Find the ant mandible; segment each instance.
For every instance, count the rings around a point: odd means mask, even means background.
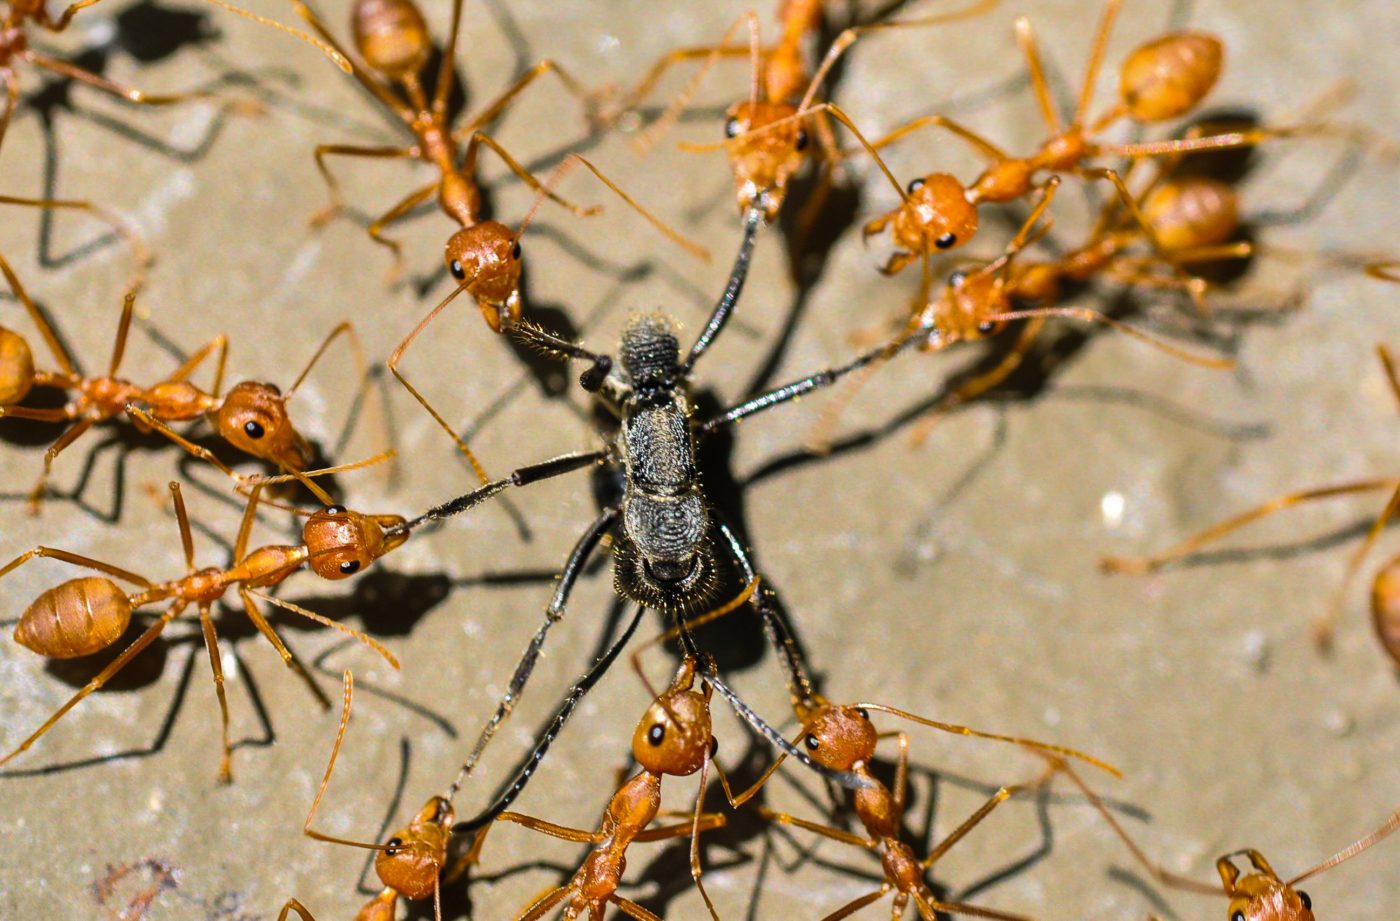
[[[309,477],[356,468],[385,458],[383,454],[371,460],[298,475],[328,506],[308,516],[300,545],[269,545],[247,549],[262,482],[254,486],[241,521],[230,568],[195,568],[191,526],[178,482],[169,483],[186,563],[185,576],[157,583],[141,575],[86,556],[46,546],[34,547],[0,568],[0,578],[35,558],[49,558],[105,574],[72,579],[44,592],[26,608],[14,631],[15,641],[41,655],[58,660],[86,656],[108,648],[125,634],[135,609],[168,600],[172,603],[158,619],[15,749],[0,760],[1,766],[26,750],[84,698],[103,686],[161,634],[165,627],[192,605],[198,610],[222,716],[222,757],[218,778],[231,781],[231,750],[222,665],[211,608],[231,588],[236,588],[248,618],[291,668],[297,671],[319,697],[320,691],[259,609],[258,599],[348,634],[373,649],[397,669],[398,661],[385,647],[363,633],[262,591],[280,583],[304,565],[329,581],[345,578],[401,545],[409,534],[400,516],[362,514],[333,504]],[[136,585],[139,591],[127,593],[106,575]]]
[[[207,419],[220,437],[241,451],[291,472],[303,472],[313,459],[312,447],[293,425],[286,405],[332,342],[342,335],[348,337],[356,363],[363,365],[357,334],[350,322],[341,323],[330,332],[286,392],[267,382],[242,381],[222,392],[228,338],[222,333],[200,347],[176,370],[160,382],[145,387],[118,376],[133,316],[136,290],[126,293],[106,375],[85,376],[42,312],[37,307],[8,263],[0,256],[0,270],[35,324],[60,370],[38,371],[28,342],[19,334],[0,326],[0,417],[73,423],[46,451],[43,469],[30,497],[31,510],[38,511],[55,458],[93,427],[124,415],[141,431],[155,431],[242,484],[247,481],[210,451],[173,430],[169,424]],[[19,405],[35,387],[69,390],[72,397],[60,408],[36,408]],[[212,390],[203,390],[188,379],[212,355],[216,356]]]
[[[1229,900],[1226,912],[1227,921],[1315,921],[1312,901],[1307,892],[1296,888],[1299,883],[1325,872],[1365,851],[1400,827],[1400,809],[1393,813],[1376,829],[1315,866],[1287,880],[1282,879],[1259,851],[1251,848],[1234,851],[1217,858],[1216,865],[1221,885],[1208,884],[1174,873],[1151,861],[1104,804],[1099,796],[1067,762],[1051,758],[1052,766],[1068,775],[1141,865],[1159,882],[1182,890],[1212,895],[1223,894]],[[1242,875],[1233,860],[1238,857],[1246,857],[1254,871]]]

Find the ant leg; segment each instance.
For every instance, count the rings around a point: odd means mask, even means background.
[[[362,66],[354,61],[316,14],[301,0],[291,0],[296,13],[306,22],[325,44],[350,64],[349,73],[372,95],[407,124],[413,124],[417,114],[377,79],[366,72]]]
[[[751,11],[742,15],[727,27],[718,45],[675,50],[659,60],[618,107],[618,116],[635,110],[645,96],[649,94],[669,66],[682,60],[704,59],[700,67],[666,106],[659,117],[633,140],[632,145],[636,154],[645,155],[678,119],[721,56],[730,57],[752,57],[757,65],[760,27],[755,14]],[[733,46],[728,43],[740,26],[745,24],[749,27],[750,41],[743,45]]]
[[[924,870],[931,868],[935,863],[993,811],[997,807],[1020,788],[1003,786],[952,832],[940,841],[920,863]]]
[[[690,373],[698,359],[709,347],[727,323],[745,284],[758,231],[763,221],[763,212],[755,207],[746,214],[740,245],[724,291],[717,302],[707,323],[678,370],[678,375],[684,377]]]
[[[573,587],[587,562],[605,534],[611,530],[620,515],[620,509],[609,509],[599,516],[580,538],[573,549],[560,576],[554,595],[545,611],[545,618],[530,641],[518,662],[507,689],[500,699],[496,710],[481,732],[472,750],[445,797],[450,802],[461,785],[471,773],[501,724],[508,719],[522,694],[536,664],[550,629],[564,616]]]
[[[437,179],[410,193],[372,223],[367,230],[368,234],[373,241],[391,250],[394,262],[388,273],[388,283],[393,284],[403,272],[402,244],[397,241],[384,236],[383,231],[387,226],[400,220],[436,193],[440,184]]]
[[[817,372],[741,403],[706,421],[697,428],[697,437],[703,437],[721,426],[738,421],[750,415],[799,398],[813,391],[830,386],[848,374],[878,361],[885,361],[921,340],[924,336],[916,331],[914,335],[907,335],[891,343],[882,345],[861,354],[847,364]]]
[[[97,74],[62,60],[51,58],[31,51],[27,57],[36,66],[92,86],[135,104],[161,106],[177,104],[192,100],[213,98],[214,93],[209,90],[198,90],[175,94],[152,94],[114,82]]]
[[[33,323],[37,326],[51,353],[65,375],[75,379],[80,376],[73,358],[45,315],[33,301],[5,256],[0,255],[0,271],[5,277],[12,292],[25,308]]]
[[[960,902],[929,899],[920,893],[914,891],[911,895],[922,917],[931,921],[940,917],[940,913],[972,916],[995,919],[1002,921],[1033,921],[1029,916],[1004,912]]]
[[[1372,525],[1363,541],[1348,561],[1342,581],[1326,611],[1313,622],[1312,629],[1313,640],[1318,647],[1325,650],[1330,648],[1348,591],[1362,563],[1371,550],[1385,527],[1400,509],[1400,486],[1396,487],[1385,506]]]
[[[599,844],[603,839],[602,833],[557,824],[524,814],[512,812],[503,812],[493,820],[499,822],[511,822],[541,833],[570,842],[590,844]],[[491,828],[494,822],[483,827]]]
[[[979,397],[999,385],[1012,375],[1024,360],[1036,339],[1043,330],[1045,323],[1045,317],[1036,317],[1027,322],[1019,332],[1016,341],[1008,352],[992,369],[969,380],[960,386],[950,395],[928,410],[928,415],[915,428],[910,437],[913,446],[922,445],[932,431],[948,412]]]
[[[1015,21],[1014,26],[1017,42],[1026,59],[1031,83],[1036,102],[1051,136],[1060,136],[1065,132],[1052,100],[1049,86],[1044,71],[1033,27],[1028,17],[1020,16]],[[1076,110],[1074,124],[1078,124],[1082,113]],[[1091,74],[1096,68],[1095,59],[1091,55]],[[1090,84],[1086,84],[1086,96]]]
[[[425,522],[445,519],[466,512],[509,487],[517,487],[568,473],[604,461],[608,455],[606,451],[570,453],[544,462],[519,468],[503,479],[489,482],[475,490],[434,507],[406,523],[403,529],[411,531]]]
[[[21,554],[0,569],[0,578],[8,574],[34,558],[50,558],[110,575],[116,578],[139,586],[148,590],[154,585],[149,580],[135,573],[89,557],[54,548],[38,546]]]
[[[344,209],[339,182],[331,172],[325,158],[331,155],[380,159],[415,158],[421,156],[417,146],[406,147],[337,145],[317,145],[314,155],[317,167],[328,188],[331,201],[327,207],[313,214],[309,221],[312,227],[322,226]]]
[[[704,886],[702,878],[703,872],[699,848],[699,839],[702,823],[708,818],[718,819],[719,824],[713,827],[722,827],[725,823],[725,817],[721,815],[706,816],[702,811],[703,802],[708,783],[708,773],[712,762],[708,749],[704,754],[697,784],[697,791],[693,813],[690,825],[691,832],[690,836],[689,859],[692,878],[710,914],[713,921],[719,921],[719,916]]]
[[[630,655],[630,663],[651,696],[656,697],[661,696],[647,679],[641,667],[641,657],[648,649],[679,637],[683,632],[695,630],[699,627],[727,616],[747,603],[759,585],[759,580],[756,576],[749,580],[744,590],[737,596],[721,606],[696,617],[685,617],[684,626],[676,625],[640,644]]]
[[[208,449],[198,445],[176,432],[168,424],[152,415],[149,411],[129,402],[125,408],[125,412],[136,424],[138,428],[145,427],[162,435],[192,455],[213,465],[226,475],[240,484],[246,483],[246,478],[236,472],[216,456]]]
[[[592,216],[601,210],[599,206],[582,207],[574,204],[558,196],[547,185],[543,184],[517,161],[495,140],[481,131],[475,131],[471,136],[463,160],[463,171],[469,175],[474,172],[477,158],[479,145],[484,145],[497,154],[510,170],[535,192],[543,195],[578,216],[583,217]]]
[[[451,438],[473,469],[481,483],[485,485],[491,482],[485,469],[465,441],[418,390],[414,387],[398,369],[398,364],[403,354],[411,343],[429,324],[464,288],[458,287],[434,308],[397,347],[386,362],[390,372]]]
[[[209,605],[200,605],[199,614],[207,651],[213,675],[216,692],[222,716],[222,755],[218,778],[223,783],[230,783],[232,779],[231,772],[231,746],[229,736],[229,712],[226,698],[225,683],[215,628],[210,615]]]
[[[870,146],[878,150],[899,140],[911,133],[926,127],[933,126],[944,128],[963,140],[992,162],[997,162],[1012,159],[1006,152],[981,135],[953,120],[935,114],[914,119],[884,136],[872,142]]]
[[[570,154],[564,162],[575,161],[580,163],[660,232],[673,242],[702,261],[708,263],[711,257],[709,251],[704,247],[692,241],[669,226],[659,219],[606,176],[590,161],[578,154]],[[590,209],[590,213],[598,209]]]
[[[1154,571],[1173,561],[1192,555],[1202,547],[1246,525],[1294,505],[1314,500],[1382,489],[1394,490],[1400,485],[1394,478],[1355,481],[1289,493],[1274,498],[1256,507],[1211,526],[1161,553],[1141,558],[1106,556],[1100,560],[1100,567],[1107,571],[1139,574]]]
[[[1400,407],[1400,373],[1397,373],[1397,366],[1388,348],[1383,344],[1377,346],[1377,353],[1383,367],[1389,388]]]
[[[109,364],[108,377],[115,377],[118,372],[123,358],[133,314],[136,291],[128,291],[124,299],[123,307],[116,334]]]
[[[169,622],[179,615],[186,606],[185,602],[177,601],[139,637],[62,706],[34,733],[27,738],[19,747],[0,759],[1,766],[26,750],[84,698],[102,687],[114,675],[127,665],[129,661],[152,643]]]
[[[400,670],[400,664],[397,658],[382,644],[364,633],[298,605],[253,589],[247,589],[248,593],[261,600],[306,618],[314,622],[337,630],[357,640],[377,653],[396,670]]]
[[[1093,96],[1098,74],[1100,70],[1106,46],[1121,4],[1121,0],[1106,0],[1094,37],[1072,123],[1075,126],[1082,126],[1088,114],[1088,108]],[[1120,113],[1115,109],[1096,121],[1095,130],[1101,130],[1118,117]]]
[[[343,335],[346,339],[354,365],[357,384],[356,395],[362,394],[370,381],[370,370],[365,360],[361,340],[353,322],[343,321],[335,326],[323,341],[291,386],[284,394],[284,400],[290,400],[334,340]],[[387,402],[381,390],[380,398],[377,402],[381,425],[383,429],[385,451],[392,451],[392,433],[389,426]]]
[[[220,397],[228,347],[228,339],[226,334],[220,333],[191,354],[189,358],[166,379],[171,382],[179,382],[185,380],[201,366],[211,353],[217,355],[213,385],[211,392],[214,397]]]
[[[822,919],[822,921],[840,921],[881,900],[893,887],[887,882],[878,889],[856,899]]]
[[[613,894],[609,898],[625,915],[638,921],[664,921],[659,916],[630,900],[624,897]]]
[[[136,269],[128,286],[134,289],[142,286],[146,279],[146,269],[155,259],[146,243],[136,231],[105,209],[88,201],[72,198],[26,198],[16,195],[0,195],[0,205],[18,205],[28,208],[47,208],[55,210],[63,208],[86,212],[108,226],[127,246],[136,260]]]
[[[240,585],[239,593],[244,603],[245,612],[256,628],[275,648],[287,666],[301,677],[321,705],[323,709],[330,709],[331,703],[313,677],[301,664],[281,639],[262,613],[254,600],[251,591]]]
[[[74,417],[72,411],[67,408],[44,409],[27,407],[15,405],[16,406],[0,406],[0,418],[10,418],[25,419],[43,422],[56,422],[71,421]]]
[[[852,833],[772,810],[760,804],[757,809],[764,819],[781,824],[794,826],[846,844],[873,850],[878,847],[878,841],[861,837]]]
[[[899,747],[899,754],[897,758],[895,779],[893,792],[894,808],[894,815],[896,824],[902,821],[906,804],[908,781],[909,744],[908,735],[901,730],[895,733]]]
[[[565,885],[546,890],[534,899],[521,914],[517,916],[516,921],[538,921],[542,918],[552,909],[569,896],[571,890],[569,886]]]
[[[277,921],[287,921],[290,912],[295,912],[304,921],[316,921],[315,917],[297,899],[291,898],[284,905],[278,916]]]
[[[700,812],[698,825],[691,817],[685,822],[673,825],[661,826],[640,832],[632,841],[643,843],[659,841],[687,835],[694,829],[702,832],[724,827],[728,819],[722,814]]]
[[[60,436],[45,452],[42,471],[29,496],[30,514],[38,514],[46,488],[54,459],[64,450],[89,430],[97,420],[90,418],[85,418],[80,420]]]
[[[989,315],[986,320],[996,322],[1044,317],[1060,317],[1105,325],[1178,359],[1198,366],[1218,370],[1228,370],[1235,367],[1235,361],[1230,358],[1220,358],[1203,355],[1176,346],[1135,326],[1119,321],[1100,312],[1086,308],[1072,307],[1048,307],[1023,310],[1013,310]]]
[[[1100,157],[1119,157],[1132,159],[1146,157],[1171,156],[1181,154],[1255,146],[1266,140],[1332,133],[1339,129],[1327,124],[1310,124],[1248,130],[1194,138],[1172,139],[1156,142],[1116,145],[1094,145],[1090,155]]]
[[[589,93],[576,78],[552,59],[547,58],[538,62],[512,84],[481,112],[472,118],[469,122],[453,132],[453,139],[458,142],[478,130],[489,126],[500,118],[505,111],[528,86],[545,73],[554,73],[570,94],[587,106]],[[446,112],[446,96],[434,101],[434,111],[440,115]]]
[[[601,658],[579,677],[566,693],[563,700],[532,750],[517,770],[514,778],[502,794],[492,804],[472,818],[457,823],[452,829],[453,834],[475,832],[503,813],[525,788],[534,772],[581,699],[591,690],[608,670],[634,634],[646,610],[644,606],[638,605],[636,612],[623,631]],[[460,774],[445,799],[451,800],[465,775]]]

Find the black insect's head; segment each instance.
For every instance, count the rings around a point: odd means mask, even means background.
[[[640,390],[669,389],[673,382],[679,363],[679,344],[674,323],[666,314],[658,313],[637,314],[631,318],[623,332],[621,340],[621,360],[623,368],[634,387]]]

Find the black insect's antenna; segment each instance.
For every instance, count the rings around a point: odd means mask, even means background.
[[[727,322],[742,291],[749,269],[758,230],[763,223],[763,212],[757,208],[750,208],[745,215],[741,243],[725,290],[715,307],[709,321],[679,369],[682,376],[689,373],[700,356],[708,348]]]
[[[613,366],[613,360],[610,356],[593,352],[576,343],[568,341],[532,322],[523,321],[512,328],[511,333],[524,342],[554,357],[581,360],[591,362],[592,366],[580,375],[580,386],[586,391],[597,392]]]
[[[475,816],[457,823],[452,829],[452,834],[467,834],[477,831],[505,811],[523,791],[553,742],[582,698],[595,686],[629,641],[640,623],[646,607],[639,605],[635,614],[622,634],[596,663],[576,681],[566,694],[558,710],[504,792],[486,809]]]
[[[873,787],[873,780],[850,771],[837,771],[817,763],[806,753],[797,748],[765,721],[745,703],[718,676],[712,665],[704,677],[728,702],[737,714],[755,730],[790,757],[798,761],[811,770],[847,789],[855,790]]]

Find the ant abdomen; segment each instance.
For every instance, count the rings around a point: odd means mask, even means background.
[[[1228,241],[1240,227],[1238,194],[1232,186],[1218,180],[1202,177],[1193,177],[1163,184],[1152,190],[1143,202],[1141,210],[1163,248],[1171,250],[1208,246]]]
[[[70,580],[44,592],[26,609],[14,631],[15,640],[30,650],[49,658],[66,659],[90,655],[108,647],[124,634],[131,620],[132,609],[128,596],[113,582],[107,578],[91,576]]]
[[[1179,30],[1140,46],[1125,59],[1120,74],[1120,98],[1129,115],[1138,121],[1150,123],[1179,117],[1194,108],[1213,88],[1221,72],[1224,54],[1222,43],[1209,33]]]
[[[26,397],[32,387],[35,374],[33,355],[25,339],[17,333],[0,327],[0,405],[8,405],[18,403]]]
[[[369,66],[390,79],[400,81],[417,77],[429,57],[431,45],[426,24],[420,11],[410,0],[357,0],[352,11],[352,29],[356,47]]]
[[[1389,560],[1377,574],[1373,582],[1371,602],[1373,624],[1382,647],[1395,662],[1400,666],[1400,555]]]

